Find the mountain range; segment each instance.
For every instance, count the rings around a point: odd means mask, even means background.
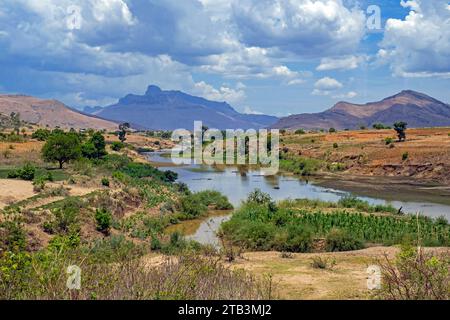
[[[378,123],[390,125],[398,121],[403,121],[408,123],[409,127],[429,127],[450,126],[450,106],[425,94],[410,90],[406,90],[377,102],[372,102],[364,104],[354,104],[346,102],[339,102],[330,109],[320,113],[292,115],[288,117],[282,118],[275,124],[270,127],[274,128],[295,130],[296,129],[327,129],[331,128],[340,129],[358,129],[363,126],[370,127]]]
[[[131,123],[133,127],[140,129],[147,129],[172,130],[181,128],[192,130],[194,125],[194,121],[202,121],[205,126],[218,129],[247,129],[252,128],[257,129],[272,126],[278,119],[277,117],[264,115],[250,114],[243,114],[238,112],[225,102],[217,102],[194,96],[178,91],[165,91],[156,86],[150,85],[144,95],[140,95],[130,94],[120,99],[118,103],[104,108],[100,110],[98,108],[90,109],[84,108],[85,112],[92,112],[94,109],[94,114],[102,118],[118,121]]]
[[[410,90],[406,90],[377,102],[372,102],[364,104],[354,104],[347,102],[340,102],[324,112],[317,113],[293,115],[279,119],[272,116],[239,113],[226,102],[217,102],[194,96],[178,91],[165,91],[156,86],[149,86],[144,95],[138,95],[130,94],[120,99],[117,104],[105,107],[86,107],[83,112],[71,108],[56,100],[47,100],[24,95],[0,95],[0,115],[9,116],[12,112],[20,113],[22,120],[43,126],[80,129],[85,128],[115,130],[120,122],[129,122],[134,129],[159,130],[171,130],[179,128],[192,129],[194,121],[203,121],[204,125],[212,128],[225,129],[272,128],[296,130],[301,128],[310,130],[334,128],[339,130],[348,129],[358,129],[362,126],[370,127],[378,123],[391,126],[395,121],[406,121],[410,127],[427,127],[450,126],[450,105],[433,98],[425,94]]]
[[[90,128],[99,130],[101,129],[114,130],[118,128],[118,124],[113,121],[102,119],[95,116],[89,115],[71,108],[56,100],[49,100],[23,95],[0,95],[0,115],[8,116],[12,113],[20,113],[20,119],[26,122],[43,126],[48,126],[52,128],[58,127],[68,129],[72,128],[77,129],[85,129]]]

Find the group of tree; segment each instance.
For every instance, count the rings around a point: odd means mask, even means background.
[[[94,132],[87,137],[82,133],[78,133],[74,131],[65,132],[59,129],[48,134],[45,144],[42,149],[42,155],[44,160],[50,162],[55,162],[59,163],[59,168],[62,169],[64,164],[82,157],[90,159],[98,159],[103,157],[107,154],[106,149],[106,142],[101,132]],[[47,131],[42,131],[38,134],[43,137],[47,136]]]

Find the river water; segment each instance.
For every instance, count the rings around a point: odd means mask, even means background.
[[[258,171],[250,171],[233,167],[228,167],[219,170],[210,166],[200,165],[189,165],[174,167],[160,167],[178,173],[179,177],[178,181],[185,183],[189,186],[190,190],[196,192],[210,189],[218,191],[227,196],[231,203],[236,207],[247,198],[248,194],[257,188],[270,195],[275,200],[308,198],[306,199],[317,199],[336,202],[343,196],[348,195],[346,191],[322,187],[314,184],[314,182],[291,176],[273,176],[269,177],[261,176]],[[390,204],[397,208],[403,207],[403,212],[410,213],[419,213],[432,217],[444,216],[450,221],[450,205],[430,202],[425,198],[421,199],[420,194],[415,197],[416,201],[407,200],[399,198],[395,201],[384,200],[392,198],[392,194],[377,193],[377,197],[367,197],[352,193],[357,197],[372,204]],[[199,222],[198,227],[191,227],[189,233],[191,238],[203,243],[217,244],[215,232],[223,221],[229,219],[229,215],[215,215]],[[160,163],[171,163],[170,158],[163,157],[161,153],[149,153],[148,157],[152,161]]]

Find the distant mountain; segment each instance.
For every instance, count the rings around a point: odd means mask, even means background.
[[[91,115],[95,115],[100,112],[103,108],[100,106],[95,106],[93,107],[89,106],[85,106],[83,109],[83,113],[89,114]]]
[[[115,122],[88,115],[71,108],[56,100],[45,100],[29,96],[21,95],[0,95],[0,113],[8,117],[12,112],[19,113],[21,120],[31,123],[52,128],[58,127],[68,129],[72,128],[77,129],[86,129],[90,128],[99,130],[99,129],[115,130],[119,126]]]
[[[119,100],[117,104],[106,107],[96,113],[103,118],[119,121],[125,121],[146,129],[174,130],[179,128],[192,129],[195,121],[202,121],[204,125],[210,128],[225,129],[246,129],[253,128],[257,129],[270,126],[276,122],[278,118],[271,116],[264,115],[242,114],[238,112],[225,102],[215,102],[199,97],[194,96],[178,91],[164,91],[156,86],[149,86],[145,95],[136,95],[130,94]]]
[[[330,109],[324,112],[313,114],[304,114],[294,115],[280,119],[272,128],[295,129],[327,129],[331,128],[342,129],[355,129],[363,126],[370,127],[377,123],[381,123],[387,125],[391,125],[397,121],[403,121],[407,122],[409,127],[429,127],[450,126],[450,105],[444,103],[422,93],[407,90],[378,102],[373,102],[362,105],[345,102],[340,102]]]

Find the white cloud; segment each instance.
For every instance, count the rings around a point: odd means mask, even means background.
[[[233,18],[236,23],[244,41],[248,46],[269,47],[278,47],[286,51],[305,56],[325,56],[330,53],[339,54],[352,52],[358,45],[365,33],[365,16],[361,10],[346,8],[341,0],[265,0],[259,1],[241,0],[233,2]]]
[[[333,98],[338,99],[351,99],[356,97],[357,96],[358,96],[357,92],[351,91],[347,93],[346,93],[333,96]]]
[[[326,77],[319,79],[314,85],[315,89],[313,90],[311,94],[313,95],[320,96],[327,96],[331,94],[332,92],[342,88],[344,86],[340,82],[333,78],[327,77]]]
[[[342,88],[343,86],[340,82],[333,78],[327,77],[323,77],[325,78],[320,79],[315,83],[315,87],[316,89],[325,90],[336,90]]]
[[[403,1],[402,5],[411,9],[409,13],[404,20],[396,19],[388,19],[386,24],[384,38],[381,44],[383,51],[379,51],[378,57],[390,63],[394,74],[398,76],[409,77],[450,77],[450,11],[444,9],[449,5],[440,0],[433,0],[421,1],[417,0],[415,1]]]
[[[208,84],[203,81],[195,83],[194,87],[192,91],[197,94],[207,99],[217,101],[225,101],[232,104],[243,100],[246,96],[245,92],[242,87],[238,85],[235,89],[231,88],[227,86],[222,86],[218,89],[214,88],[212,85]]]
[[[289,86],[298,85],[302,84],[306,82],[306,80],[302,79],[296,79],[288,81],[287,85]]]
[[[320,65],[315,69],[318,71],[341,70],[350,70],[358,68],[361,63],[365,61],[365,57],[361,56],[356,56],[350,55],[352,56],[347,56],[336,58],[325,58],[321,59]]]

